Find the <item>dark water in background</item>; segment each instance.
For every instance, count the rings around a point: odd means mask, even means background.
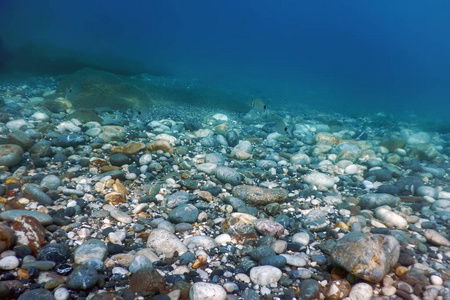
[[[144,71],[196,80],[215,88],[241,93],[250,103],[251,97],[260,96],[270,106],[274,107],[299,103],[313,104],[322,109],[330,108],[345,112],[385,112],[397,114],[415,113],[418,117],[436,114],[445,119],[450,113],[450,1],[271,1],[267,0],[225,1],[123,1],[101,0],[90,1],[38,0],[0,0],[0,37],[3,42],[3,71],[8,72],[23,68],[29,62],[25,59],[9,64],[14,58],[26,56],[37,51],[50,57],[68,53],[86,60],[113,58],[109,63],[111,68],[121,60],[131,73]],[[50,73],[65,73],[75,67],[68,62],[55,69],[48,68]],[[46,65],[37,64],[33,72],[46,71]]]

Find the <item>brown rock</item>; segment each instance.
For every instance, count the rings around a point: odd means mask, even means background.
[[[9,227],[5,225],[0,225],[0,253],[11,248],[14,244],[16,240],[16,238],[13,230]]]
[[[148,145],[147,143],[147,149],[151,151],[156,151],[160,150],[164,152],[172,154],[173,153],[173,149],[171,147],[169,142],[165,140],[157,140],[152,142],[151,141]]]
[[[116,146],[111,149],[111,152],[114,153],[120,153],[134,155],[139,152],[145,149],[145,144],[141,142],[131,141],[121,146]]]
[[[424,230],[424,235],[428,242],[441,246],[450,247],[450,241],[445,237],[436,231],[431,229],[428,229]]]
[[[125,202],[125,198],[123,194],[119,192],[112,192],[105,195],[105,202],[113,205],[117,205]]]
[[[35,256],[43,246],[47,244],[45,237],[45,229],[40,223],[37,219],[31,216],[21,216],[13,220],[12,227],[15,231],[17,238],[17,243],[29,246]]]
[[[329,287],[327,294],[327,299],[334,300],[340,300],[348,296],[349,293],[351,289],[351,285],[350,284],[347,280],[343,279],[340,280],[332,281]]]
[[[261,234],[265,236],[272,236],[276,238],[277,238],[284,234],[284,227],[279,223],[271,220],[265,219],[262,219],[254,221],[254,225],[257,231]]]
[[[280,203],[285,202],[288,197],[288,193],[285,189],[281,188],[271,188],[273,189],[259,187],[255,186],[245,185],[238,185],[233,188],[232,192],[233,196],[241,199],[247,203],[247,204],[259,206],[267,205],[267,204],[275,202]]]
[[[405,282],[409,283],[414,289],[414,293],[417,297],[422,295],[426,285],[428,285],[428,280],[427,276],[426,276],[419,271],[413,268],[411,269],[400,276],[400,279]]]
[[[152,296],[156,294],[165,292],[165,282],[164,278],[160,275],[156,269],[150,268],[143,268],[134,273],[130,281],[130,288],[133,292],[137,293],[142,296]]]
[[[255,217],[247,214],[239,213],[233,213],[231,217],[228,218],[223,221],[222,226],[223,232],[227,232],[229,234],[239,242],[243,244],[252,243],[258,238],[258,234],[253,224],[253,220],[255,220]]]

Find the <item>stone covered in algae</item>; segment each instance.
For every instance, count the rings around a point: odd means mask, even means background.
[[[285,202],[288,196],[288,192],[282,188],[275,188],[271,189],[247,185],[239,185],[234,187],[232,191],[233,196],[239,198],[247,203],[247,204],[259,206],[267,205],[267,204],[275,202],[280,203]]]

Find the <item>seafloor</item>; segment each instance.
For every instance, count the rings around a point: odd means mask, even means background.
[[[216,94],[207,89],[201,91],[182,82],[146,76],[126,77],[83,69],[75,74],[59,77],[37,77],[18,80],[3,80],[0,86],[0,299],[9,299],[261,299],[450,299],[450,180],[449,176],[450,134],[443,122],[424,122],[419,115],[399,117],[383,113],[344,115],[299,105],[264,109],[261,105],[251,107],[251,97],[244,105],[241,98],[229,93]]]

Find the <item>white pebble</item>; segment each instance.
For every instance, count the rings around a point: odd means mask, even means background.
[[[292,238],[292,242],[301,244],[302,245],[308,245],[310,238],[308,233],[304,232],[297,232],[299,233],[295,233]]]
[[[228,234],[225,233],[223,234],[218,235],[215,239],[216,244],[220,245],[225,244],[228,242],[231,242],[231,236]]]
[[[265,286],[269,285],[273,283],[277,283],[281,278],[282,274],[281,270],[277,268],[272,266],[267,265],[265,266],[261,266],[255,267],[250,270],[250,278],[253,283],[258,285]]]
[[[8,256],[0,260],[0,269],[5,270],[12,270],[18,267],[19,265],[19,260],[17,257],[13,256]]]
[[[216,284],[201,282],[197,282],[191,287],[189,295],[189,299],[194,300],[225,300],[227,296],[227,294],[225,290],[222,286]]]
[[[431,275],[430,280],[431,284],[434,285],[441,286],[443,283],[443,279],[440,277],[436,275]]]
[[[68,290],[67,289],[63,287],[58,287],[60,288],[55,289],[54,294],[55,300],[65,300],[69,299],[70,295]]]
[[[373,295],[373,290],[372,286],[366,283],[358,283],[352,287],[348,297],[349,300],[359,300],[370,299]]]

